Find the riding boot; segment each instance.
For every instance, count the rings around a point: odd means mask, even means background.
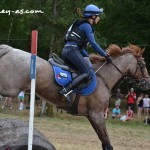
[[[66,98],[70,103],[70,96],[69,96],[73,91],[76,87],[77,89],[77,86],[81,84],[86,78],[87,80],[87,74],[85,73],[83,74],[82,74],[75,78],[72,82],[73,83],[71,83],[66,87],[65,87],[59,91],[60,94],[66,97]]]

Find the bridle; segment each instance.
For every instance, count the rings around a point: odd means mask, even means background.
[[[136,57],[135,57],[137,61],[137,64],[135,72],[133,76],[135,77],[137,73],[138,69],[139,68],[140,68],[142,76],[139,80],[138,78],[139,82],[143,82],[145,84],[146,83],[145,78],[149,78],[150,77],[145,77],[144,70],[146,66],[146,63],[145,62],[143,63],[144,58]],[[103,78],[101,79],[105,82],[104,83],[109,90],[107,82],[103,76],[98,72],[107,62],[104,62],[95,72],[95,73],[98,77]],[[122,75],[121,79],[122,78],[123,81],[125,79],[127,82],[128,76],[123,73],[113,62],[111,63],[118,71]],[[132,78],[129,79],[132,80],[136,80],[138,79]]]
[[[144,60],[144,58],[142,58],[136,57],[137,61],[137,67],[134,75],[135,77],[138,70],[138,66],[140,68],[142,76],[139,80],[139,81],[142,85],[146,84],[146,80],[145,79],[150,77],[146,77],[144,73],[144,69],[146,68],[146,64]],[[144,62],[144,63],[143,64],[143,62]]]
[[[141,62],[145,59],[144,58],[140,58],[136,57],[137,61],[137,65],[136,70],[134,74],[134,76],[135,76],[138,70],[138,66],[140,68],[142,76],[142,78],[145,78],[144,70],[146,66],[146,65],[145,61],[144,63]]]

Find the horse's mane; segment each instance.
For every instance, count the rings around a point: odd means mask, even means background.
[[[131,53],[135,56],[142,56],[143,52],[144,52],[145,48],[141,49],[141,48],[135,45],[131,44],[130,43],[127,47],[121,48],[117,45],[115,44],[111,44],[106,51],[110,56],[114,59],[122,55],[129,53]],[[91,62],[94,63],[96,63],[98,61],[102,61],[107,60],[103,57],[99,56],[95,54],[90,54],[90,58],[89,56]]]

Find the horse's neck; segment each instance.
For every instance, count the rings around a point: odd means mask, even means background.
[[[107,85],[109,89],[109,90],[113,90],[112,89],[117,82],[124,76],[122,75],[130,75],[134,74],[134,73],[136,70],[136,64],[137,62],[135,58],[132,54],[126,54],[124,55],[123,55],[113,60],[114,65],[115,64],[117,68],[111,64],[108,64],[108,63],[101,68],[99,72],[100,75],[103,76],[103,77],[107,83]],[[116,69],[118,68],[119,70]]]

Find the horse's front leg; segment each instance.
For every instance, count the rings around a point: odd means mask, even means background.
[[[98,113],[93,111],[92,110],[89,114],[89,116],[87,117],[94,129],[102,143],[102,146],[103,150],[113,150],[113,147],[111,145],[108,134],[107,133],[105,122],[104,116],[103,112]]]

